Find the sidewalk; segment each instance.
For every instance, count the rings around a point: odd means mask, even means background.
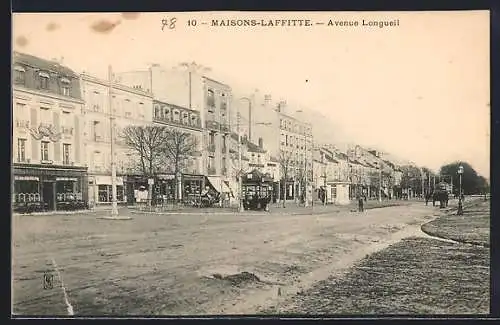
[[[347,205],[332,205],[334,204],[323,205],[319,202],[304,208],[303,204],[299,206],[295,203],[286,203],[284,208],[282,204],[274,203],[270,206],[270,211],[249,210],[239,213],[237,207],[223,208],[209,208],[181,207],[172,208],[168,210],[160,211],[155,211],[141,210],[137,207],[132,207],[129,209],[130,213],[137,214],[150,214],[173,215],[189,215],[212,214],[223,214],[266,215],[316,215],[340,212],[343,211],[357,211],[358,206],[356,202],[352,202]],[[379,203],[378,201],[370,201],[364,203],[364,210],[408,204],[408,201],[399,201],[394,200],[390,201],[384,201]]]

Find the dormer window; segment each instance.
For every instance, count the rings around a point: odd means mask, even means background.
[[[167,121],[170,121],[171,119],[171,114],[170,109],[166,107],[165,109],[164,107],[164,116]]]
[[[70,80],[66,78],[62,78],[61,81],[61,89],[62,95],[66,96],[70,96],[70,84],[71,84]]]
[[[49,87],[49,81],[50,77],[48,73],[44,72],[39,72],[39,75],[40,89],[48,89]]]
[[[15,66],[14,71],[15,69],[15,82],[17,83],[24,84],[25,82],[25,70],[23,67],[19,66]]]
[[[193,114],[192,116],[191,114],[191,125],[193,126],[197,126],[197,116]]]
[[[173,117],[174,122],[179,122],[180,120],[180,114],[178,110],[174,110],[173,113],[174,111],[174,119]]]

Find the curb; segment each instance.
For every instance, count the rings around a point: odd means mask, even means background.
[[[12,216],[39,216],[58,215],[65,215],[84,214],[93,214],[98,212],[99,211],[84,210],[81,210],[77,211],[67,211],[61,212],[57,211],[47,212],[24,213],[12,213]]]

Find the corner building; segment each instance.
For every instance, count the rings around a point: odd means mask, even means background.
[[[13,120],[13,165],[12,200],[14,211],[21,209],[27,205],[34,206],[36,211],[52,211],[66,208],[68,202],[87,202],[87,171],[82,150],[82,112],[84,103],[81,97],[79,76],[72,70],[55,61],[48,60],[15,51],[12,62],[13,80],[12,114]]]

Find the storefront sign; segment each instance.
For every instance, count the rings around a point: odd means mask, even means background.
[[[77,179],[78,178],[67,177],[56,177],[56,181],[75,181],[76,183]]]
[[[175,175],[171,174],[168,174],[164,175],[160,175],[158,178],[162,180],[173,180],[175,179]]]
[[[110,176],[95,176],[95,184],[98,185],[111,185],[112,183],[112,177]],[[121,177],[116,177],[116,185],[123,185],[123,178]]]
[[[39,177],[33,176],[15,176],[14,179],[17,180],[22,180],[35,181],[39,181]]]

